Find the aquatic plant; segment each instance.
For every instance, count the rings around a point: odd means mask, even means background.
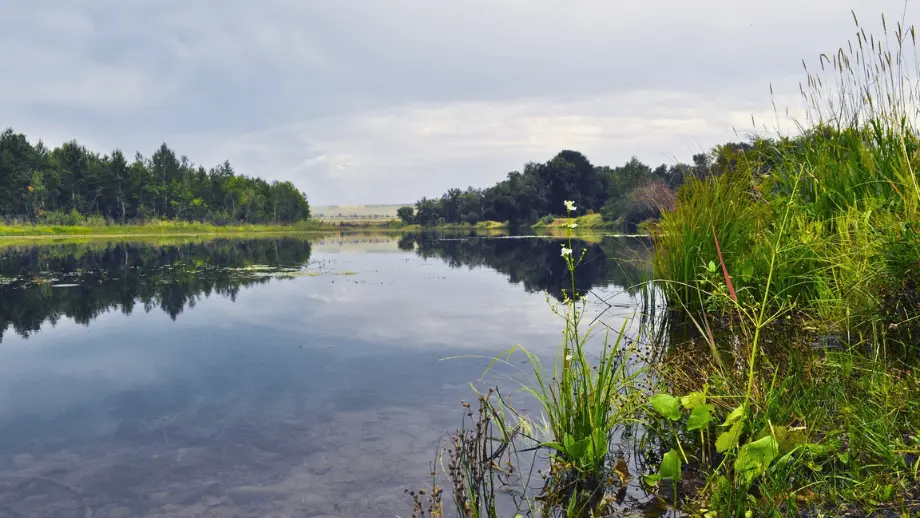
[[[532,369],[532,385],[524,385],[524,389],[539,401],[547,421],[548,431],[552,439],[541,444],[553,451],[550,474],[543,499],[551,505],[574,506],[580,512],[596,506],[602,501],[610,481],[625,479],[611,468],[609,443],[616,428],[633,420],[638,401],[635,383],[641,372],[638,368],[630,370],[628,360],[634,351],[631,345],[627,346],[625,336],[627,320],[611,341],[610,330],[606,332],[597,358],[593,360],[589,352],[589,340],[593,335],[595,325],[583,330],[584,300],[575,285],[575,272],[585,254],[576,255],[571,238],[572,223],[567,241],[561,246],[560,255],[567,266],[571,283],[564,296],[561,306],[554,305],[552,310],[564,320],[563,338],[551,370],[547,369],[538,356],[520,345],[509,349],[495,360],[506,361],[519,352],[525,355]],[[565,206],[569,219],[576,208],[574,202],[566,201]]]

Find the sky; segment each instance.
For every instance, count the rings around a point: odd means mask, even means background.
[[[206,168],[228,159],[239,174],[294,182],[315,205],[401,203],[438,195],[450,187],[489,186],[529,162],[544,162],[563,149],[581,150],[595,165],[619,165],[633,156],[653,165],[690,160],[691,155],[752,132],[793,131],[785,114],[802,115],[798,84],[805,79],[801,61],[816,65],[820,52],[833,52],[855,36],[851,8],[869,30],[881,32],[880,15],[912,25],[920,15],[920,0],[529,0],[131,0],[0,0],[0,125],[53,145],[74,139],[95,151],[152,154],[162,142]]]

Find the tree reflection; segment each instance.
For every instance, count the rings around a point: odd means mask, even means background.
[[[25,337],[39,330],[45,322],[54,324],[63,316],[85,325],[107,311],[116,309],[130,315],[139,305],[146,313],[158,308],[174,319],[187,307],[193,307],[200,298],[216,294],[234,299],[242,287],[270,280],[261,271],[244,269],[256,264],[277,268],[298,267],[310,262],[311,245],[305,240],[284,238],[278,239],[244,240],[222,239],[199,243],[169,245],[120,243],[9,247],[0,251],[0,341],[8,328]]]
[[[562,301],[562,292],[571,287],[568,269],[560,255],[562,240],[546,238],[484,238],[472,237],[454,238],[440,234],[424,232],[404,235],[398,244],[401,250],[414,250],[422,258],[440,258],[453,268],[466,267],[470,268],[487,267],[508,276],[509,282],[523,285],[528,292],[547,292]],[[575,284],[577,292],[584,294],[593,288],[614,285],[623,287],[627,292],[634,293],[638,290],[636,285],[650,278],[650,244],[646,239],[620,238],[592,242],[581,240],[573,240],[574,255],[579,258],[583,252],[585,257],[576,270]]]

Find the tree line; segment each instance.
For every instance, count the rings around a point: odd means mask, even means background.
[[[513,226],[534,224],[542,218],[564,215],[564,200],[573,200],[582,215],[587,211],[601,214],[604,221],[631,232],[643,221],[660,217],[661,212],[672,209],[676,202],[676,190],[691,176],[701,178],[731,169],[737,161],[754,152],[761,158],[772,142],[754,138],[750,142],[730,143],[718,146],[709,153],[697,153],[692,158],[692,164],[678,163],[670,165],[663,164],[653,168],[634,157],[620,167],[595,166],[580,151],[564,150],[545,163],[528,162],[522,170],[508,173],[507,178],[488,188],[451,188],[437,199],[424,197],[411,206],[400,207],[397,214],[404,223],[435,227],[442,224],[475,224],[482,221],[506,222]]]
[[[148,159],[138,152],[130,162],[120,150],[103,155],[88,150],[73,140],[51,150],[40,141],[33,146],[23,134],[8,129],[0,134],[0,219],[57,224],[77,224],[88,219],[103,222],[125,223],[161,219],[208,222],[217,224],[238,223],[290,223],[308,219],[311,212],[306,195],[288,181],[270,183],[260,178],[237,174],[228,161],[209,169],[194,165],[184,156],[179,156],[164,143]]]

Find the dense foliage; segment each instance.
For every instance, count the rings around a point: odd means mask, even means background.
[[[221,224],[232,222],[261,223],[288,223],[309,219],[310,211],[306,196],[290,182],[271,182],[236,174],[228,161],[209,170],[192,164],[185,156],[179,156],[164,143],[149,159],[138,153],[130,163],[121,151],[115,150],[109,155],[99,155],[72,141],[50,150],[42,142],[32,145],[24,135],[8,129],[0,134],[0,218],[55,224],[80,224],[88,219],[121,223],[159,219],[203,221]]]
[[[703,177],[720,172],[733,164],[732,153],[751,147],[746,143],[733,143],[715,148],[712,154],[701,153],[693,156],[693,164],[660,165],[654,169],[635,158],[618,167],[594,166],[581,152],[564,150],[545,163],[527,163],[522,170],[509,173],[506,179],[488,188],[450,189],[439,198],[423,198],[411,206],[402,207],[397,214],[405,223],[426,226],[466,223],[471,225],[484,221],[508,222],[512,226],[533,224],[542,218],[562,215],[563,201],[570,200],[586,211],[602,214],[605,222],[633,232],[642,221],[659,217],[662,211],[673,208],[675,190],[691,176]]]

